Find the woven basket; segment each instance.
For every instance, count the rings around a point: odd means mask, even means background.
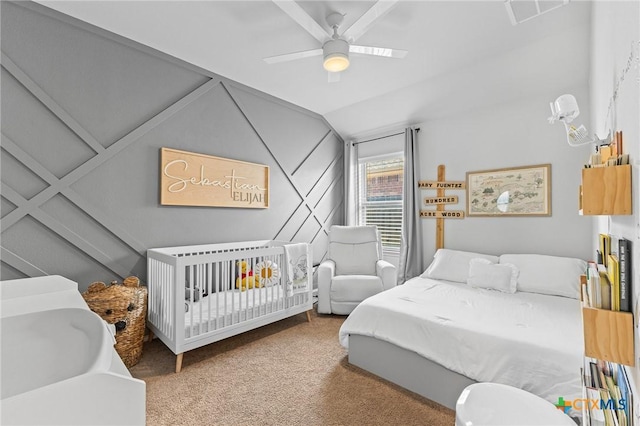
[[[92,283],[82,295],[90,309],[107,322],[116,326],[116,340],[115,349],[128,369],[138,363],[142,355],[144,333],[146,325],[147,299],[147,288],[140,285],[138,277],[127,277],[121,285],[114,281],[108,286],[101,282]]]

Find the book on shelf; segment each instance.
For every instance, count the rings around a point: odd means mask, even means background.
[[[605,272],[599,272],[600,280],[599,279],[600,284],[601,294],[601,308],[603,309],[612,310],[612,302],[611,304],[612,298],[612,288]]]
[[[599,250],[597,250],[598,262],[589,261],[585,275],[587,280],[581,287],[583,306],[626,312],[632,312],[632,267],[633,263],[632,250],[632,242],[624,238],[613,238],[606,234],[599,234]],[[618,251],[612,252],[612,247]]]
[[[618,131],[614,133],[613,145],[615,145],[615,155],[619,156],[623,154],[624,152],[623,133],[622,131]]]
[[[596,361],[590,361],[589,363],[589,367],[591,379],[591,383],[587,385],[598,389],[602,387],[601,382],[600,370]]]
[[[617,416],[614,412],[615,408],[612,408],[612,404],[608,401],[612,401],[612,398],[607,388],[599,388],[600,398],[601,401],[605,401],[605,406],[601,408],[604,414],[605,420],[605,426],[619,426],[617,420]]]
[[[590,369],[590,362],[591,358],[585,356],[584,358],[583,356],[583,366],[581,369],[582,378],[583,392],[585,387],[589,386],[593,387],[593,383],[591,378]]]
[[[605,418],[605,414],[599,404],[588,404],[589,408],[590,426],[607,426]],[[601,396],[598,388],[586,386],[587,399],[600,401]]]
[[[619,269],[620,301],[620,311],[631,312],[631,282],[632,284],[631,276],[632,270],[631,266],[632,264],[631,241],[621,238],[618,242]]]
[[[597,268],[597,264],[593,261],[589,261],[586,273],[587,279],[587,291],[589,298],[589,306],[596,308],[602,308],[602,292],[600,280],[600,276]]]
[[[601,263],[606,267],[607,265],[608,257],[611,252],[611,239],[610,235],[601,233],[599,236],[599,247],[602,259]]]
[[[590,307],[591,305],[590,301],[589,300],[589,293],[587,289],[587,285],[586,280],[585,282],[581,282],[581,293],[582,305],[585,307]]]
[[[616,383],[614,377],[610,374],[604,376],[605,380],[605,385],[602,389],[606,389],[609,398],[612,402],[608,406],[614,418],[611,419],[613,423],[622,426],[626,426],[626,415],[624,409],[626,406],[626,401],[622,400],[619,386]]]
[[[590,154],[588,164],[584,166],[588,168],[623,165],[630,165],[629,154],[624,154],[623,143],[623,137],[622,130],[614,133],[613,137],[610,143],[607,143],[597,146],[595,153]]]
[[[608,145],[602,145],[599,147],[599,151],[601,158],[601,162],[606,163],[612,156],[612,148],[610,144],[606,144]]]
[[[620,286],[619,263],[618,258],[616,254],[610,254],[608,257],[607,270],[607,274],[612,290],[611,292],[612,296],[611,304],[614,311],[620,311]]]
[[[631,426],[631,421],[633,414],[633,398],[626,370],[621,364],[585,357],[582,370],[583,396],[588,400],[587,404],[588,408],[585,412],[584,425],[621,426]]]
[[[625,402],[624,410],[623,410],[626,418],[629,422],[633,417],[633,395],[631,391],[630,385],[626,370],[623,366],[618,366],[616,373],[616,382],[619,388],[620,392],[621,400]]]

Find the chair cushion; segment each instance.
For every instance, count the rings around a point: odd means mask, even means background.
[[[380,278],[376,276],[362,275],[344,275],[342,276],[337,276],[332,279],[330,292],[332,301],[341,302],[359,302],[367,298],[380,292],[384,289]]]
[[[378,237],[376,225],[356,226],[350,226],[332,225],[330,228],[330,242],[355,243],[364,243],[372,241],[377,241]]]
[[[376,263],[378,259],[377,250],[377,242],[371,240],[370,242],[355,244],[336,242],[329,243],[329,249],[331,253],[331,259],[336,263],[336,275],[376,275]]]
[[[377,230],[377,226],[344,226],[334,225],[330,227],[328,250],[328,258],[332,260],[336,263],[336,275],[349,275],[353,274],[372,275],[376,274],[375,263],[381,256]]]

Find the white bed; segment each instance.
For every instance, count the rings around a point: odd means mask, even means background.
[[[339,335],[341,344],[349,350],[349,361],[398,384],[454,409],[457,397],[462,389],[473,382],[495,382],[511,385],[531,392],[555,403],[560,396],[567,400],[581,397],[580,369],[582,365],[583,347],[580,301],[574,298],[527,292],[506,293],[489,289],[471,287],[465,283],[417,277],[400,286],[368,298],[355,309],[342,325]],[[435,368],[435,376],[424,372]]]

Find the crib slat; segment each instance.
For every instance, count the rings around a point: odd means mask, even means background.
[[[220,302],[219,298],[221,293],[220,284],[222,280],[222,266],[221,262],[216,262],[216,278],[215,282],[216,294],[216,310],[217,314],[216,319],[216,328],[221,328],[220,319]]]
[[[198,265],[194,265],[194,281],[196,284],[194,293],[197,292],[199,293],[202,284],[201,279],[201,273],[202,271],[201,264],[196,264]],[[199,317],[198,322],[198,331],[197,335],[202,334],[203,330],[202,331],[203,315],[203,306],[202,299],[199,299],[198,302],[199,309],[197,313]]]
[[[225,267],[226,265],[225,272],[224,283],[227,283],[225,287],[226,290],[230,279],[230,272],[231,264],[226,262]],[[224,326],[228,326],[227,325],[226,317],[229,311],[228,312],[228,307],[227,298],[225,294],[225,319]],[[232,291],[232,298],[231,302],[233,303],[233,298],[234,294]],[[231,325],[233,321],[229,321],[229,325]]]
[[[189,331],[185,337],[193,337],[193,310],[194,312],[193,305],[193,291],[189,291],[189,310],[187,311],[187,315],[189,318]],[[185,266],[187,275],[189,279],[189,286],[193,286],[193,277],[189,276],[193,269],[188,266]],[[186,289],[186,282],[185,287]]]
[[[207,292],[206,290],[207,298],[207,310],[209,313],[208,320],[207,325],[208,323],[208,330],[206,331],[210,331],[214,328],[215,319],[209,314],[212,312],[211,305],[212,291],[211,287],[212,281],[212,275],[213,265],[210,261],[206,265],[206,286]]]
[[[252,269],[254,277],[254,291],[252,291],[251,298],[252,298],[250,311],[251,313],[251,317],[254,318],[258,315],[255,314],[255,308],[256,304],[255,301],[256,291],[259,292],[259,286],[258,288],[256,284],[257,284],[255,272],[255,267],[257,263],[256,258],[252,258],[251,261]]]

